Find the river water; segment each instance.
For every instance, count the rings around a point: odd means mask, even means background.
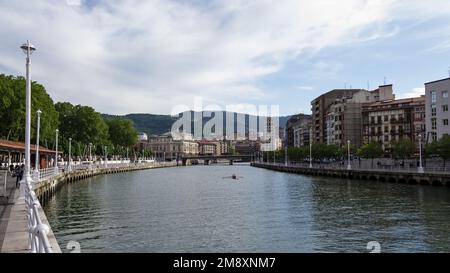
[[[159,169],[101,176],[63,186],[45,206],[45,213],[64,252],[69,241],[79,242],[82,252],[290,252],[368,252],[367,243],[373,241],[379,242],[382,252],[450,252],[450,189],[396,184],[312,177],[275,172],[243,165],[229,166],[202,166]],[[236,174],[242,178],[238,181],[224,178]]]

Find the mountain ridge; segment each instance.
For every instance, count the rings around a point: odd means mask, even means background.
[[[173,123],[180,118],[169,115],[165,115],[145,113],[132,113],[124,115],[119,115],[101,114],[107,118],[125,118],[131,120],[134,124],[136,128],[139,132],[143,132],[149,135],[160,135],[168,132],[171,130]],[[234,114],[234,128],[236,129],[238,124],[237,115],[245,115],[245,129],[248,134],[248,122],[250,117],[254,118],[258,116],[233,112],[218,111],[214,113],[222,113],[224,116],[224,122],[225,124],[227,114]],[[292,116],[281,116],[279,121],[279,125],[282,129],[285,127],[287,120]],[[198,112],[190,111],[192,117],[194,113],[202,113],[202,117],[204,113],[209,113],[212,111],[208,111]],[[203,117],[203,125],[212,118],[207,117]],[[179,115],[186,114],[181,112]],[[224,127],[223,129],[224,133],[226,131]]]

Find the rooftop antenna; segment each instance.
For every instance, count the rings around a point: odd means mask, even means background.
[[[367,90],[370,91],[370,82],[368,79],[367,84]]]
[[[386,82],[386,77],[384,77],[384,85],[388,84]]]
[[[347,89],[347,83],[345,83],[345,85],[344,89]]]

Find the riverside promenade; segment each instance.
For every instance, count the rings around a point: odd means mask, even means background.
[[[7,190],[9,198],[2,198],[0,201],[0,253],[21,253],[40,252],[61,253],[61,249],[52,231],[41,205],[54,195],[60,187],[66,183],[73,183],[80,180],[95,176],[157,168],[172,167],[176,166],[176,163],[117,163],[119,164],[97,165],[90,166],[88,165],[72,166],[70,172],[67,167],[57,170],[53,168],[46,170],[42,170],[39,177],[34,177],[35,182],[31,185],[30,194],[26,195],[26,184],[21,182],[20,189],[15,189],[15,178],[8,176]],[[35,211],[35,215],[31,217],[29,213]],[[32,196],[33,203],[27,196]],[[34,243],[40,247],[33,247]]]
[[[259,168],[263,168],[276,171],[315,176],[320,176],[347,179],[353,179],[373,181],[418,185],[422,185],[446,187],[450,187],[450,172],[430,171],[426,171],[422,173],[410,170],[406,170],[367,169],[356,168],[349,170],[344,166],[342,167],[335,167],[317,166],[310,168],[309,166],[296,164],[296,165],[287,164],[265,163],[259,163],[255,162],[250,165]]]

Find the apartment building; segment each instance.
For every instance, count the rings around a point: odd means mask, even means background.
[[[285,133],[286,141],[285,145],[288,147],[301,147],[300,143],[304,143],[307,141],[309,146],[309,131],[312,118],[310,115],[299,114],[293,116],[287,121],[286,126]],[[305,138],[304,132],[307,131],[307,135]]]
[[[372,142],[378,142],[382,144],[384,151],[388,152],[390,151],[392,142],[407,138],[417,142],[418,135],[425,133],[425,117],[424,113],[425,105],[425,98],[423,95],[422,97],[378,102],[364,105],[362,110],[363,130],[363,145]]]
[[[362,141],[362,105],[376,102],[390,100],[394,99],[393,89],[392,85],[383,85],[377,89],[370,91],[362,89],[340,89],[331,91],[319,97],[312,102],[313,122],[312,121],[313,142],[332,145],[344,146],[349,139],[354,145],[361,145]]]
[[[450,102],[449,96],[450,88],[450,78],[440,80],[431,82],[425,84],[425,92],[426,100],[425,104],[426,116],[426,135],[427,142],[431,142],[437,140],[441,138],[445,135],[450,135],[450,128],[449,124],[450,116],[449,108]]]

